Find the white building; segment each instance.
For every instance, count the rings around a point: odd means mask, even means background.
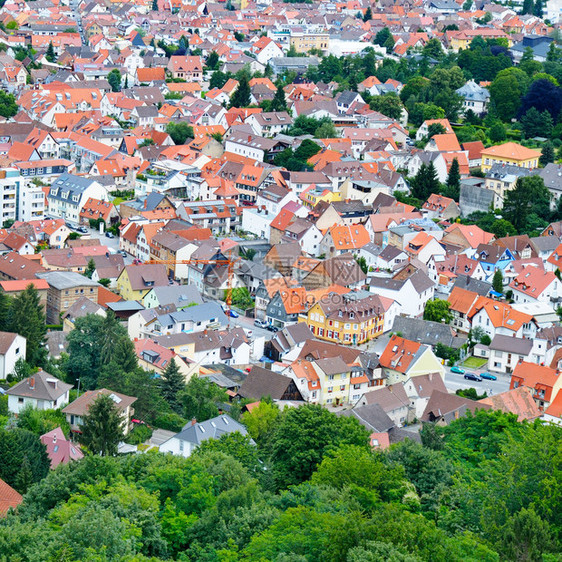
[[[63,218],[67,222],[78,225],[80,218],[80,213],[87,200],[91,198],[103,201],[109,201],[108,189],[93,179],[66,173],[63,173],[52,185],[47,196],[48,204],[48,215],[54,218]]]
[[[227,415],[222,415],[206,421],[198,423],[195,419],[185,425],[181,431],[163,443],[159,448],[160,452],[169,453],[179,456],[189,457],[196,448],[204,441],[210,439],[220,439],[223,435],[238,432],[245,436],[248,434],[245,427]]]
[[[8,408],[9,412],[16,414],[20,413],[28,404],[39,410],[56,409],[69,403],[69,391],[73,386],[63,382],[44,371],[40,371],[29,377],[23,380],[8,390]]]
[[[8,375],[14,373],[16,363],[19,358],[26,360],[26,338],[18,334],[9,332],[0,332],[0,379],[6,379]]]

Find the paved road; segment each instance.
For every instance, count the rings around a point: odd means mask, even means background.
[[[119,249],[119,239],[117,236],[113,238],[109,238],[105,236],[105,233],[101,235],[97,229],[92,229],[88,227],[89,233],[85,234],[80,233],[80,235],[86,238],[98,239],[101,246],[105,246],[112,252],[117,252]],[[133,257],[129,255],[123,258],[125,265],[130,265],[133,261]]]
[[[497,377],[496,381],[483,380],[480,382],[468,380],[464,379],[464,375],[450,372],[450,368],[446,366],[445,385],[449,391],[454,392],[459,389],[475,388],[479,394],[485,393],[495,395],[506,391],[509,389],[510,381],[510,376],[505,374],[498,374],[494,373]],[[466,369],[467,372],[480,373],[482,369],[478,370],[470,369]]]
[[[243,328],[246,330],[252,330],[252,337],[264,337],[266,342],[267,341],[271,340],[273,336],[273,333],[267,330],[254,326],[254,319],[242,316],[237,317],[239,318],[230,318],[230,322],[232,326],[238,326]]]

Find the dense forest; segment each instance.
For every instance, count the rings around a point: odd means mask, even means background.
[[[265,402],[241,417],[254,441],[237,433],[206,442],[188,459],[154,453],[116,457],[88,456],[81,461],[61,466],[30,487],[17,514],[12,513],[0,523],[0,561],[188,560],[205,562],[266,561],[432,562],[516,560],[553,562],[562,560],[562,429],[553,425],[518,423],[513,415],[482,410],[451,423],[448,427],[426,426],[422,432],[423,445],[407,440],[381,453],[368,447],[368,433],[354,418],[340,417],[320,407],[311,405],[280,411],[274,404]]]

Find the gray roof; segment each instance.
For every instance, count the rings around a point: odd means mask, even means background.
[[[240,432],[243,435],[248,435],[247,431],[244,426],[227,415],[221,415],[206,421],[192,424],[190,421],[179,433],[170,438],[199,445],[204,441],[210,439],[218,439],[224,435],[236,432]]]
[[[474,80],[469,80],[465,85],[460,88],[456,90],[456,93],[461,96],[467,100],[479,101],[483,102],[487,101],[490,96],[489,90],[478,85]]]
[[[458,275],[453,285],[453,288],[457,287],[471,291],[476,293],[481,296],[485,296],[489,293],[492,288],[492,284],[488,282],[482,281],[463,275]]]
[[[550,163],[545,166],[545,168],[539,171],[539,175],[543,178],[545,184],[548,189],[556,191],[562,191],[562,165],[557,164],[553,163]]]
[[[80,198],[85,191],[96,181],[91,178],[88,178],[71,174],[65,172],[56,179],[51,186],[49,193],[49,198],[61,200],[71,204],[78,204],[78,201],[73,201],[73,197],[77,196]]]
[[[502,335],[495,335],[489,346],[490,350],[496,350],[509,353],[514,353],[519,355],[526,356],[530,353],[533,346],[533,341],[529,339],[513,337]]]
[[[467,341],[466,337],[457,336],[453,329],[448,325],[416,318],[408,318],[401,316],[397,316],[394,321],[392,330],[395,332],[400,332],[404,338],[412,341],[416,341],[426,345],[430,345],[434,346],[438,343],[443,343],[444,345],[458,349],[464,345]]]
[[[102,311],[105,317],[105,312],[103,307],[97,303],[91,300],[86,297],[81,297],[64,313],[63,318],[69,318],[74,319],[83,317],[89,314],[95,314]]]
[[[227,318],[223,310],[219,304],[215,302],[211,302],[194,306],[163,315],[157,317],[161,325],[166,326],[172,324],[184,322],[200,322],[207,321],[214,318],[222,324],[227,324]]]
[[[203,304],[203,300],[198,290],[195,285],[189,284],[187,285],[171,285],[155,287],[149,293],[154,293],[158,301],[159,305],[175,304],[178,309],[185,307],[192,303]]]
[[[258,400],[266,396],[270,396],[273,400],[279,400],[283,398],[290,386],[294,386],[294,382],[291,378],[257,366],[253,366],[246,379],[239,390],[239,395],[245,398],[252,398]],[[296,391],[300,396],[300,392],[297,389]]]
[[[365,427],[372,432],[379,432],[377,433],[387,432],[395,426],[394,422],[390,418],[378,403],[375,403],[364,406],[356,407],[351,410],[342,411],[342,415],[349,417],[353,416]]]
[[[78,273],[70,271],[50,271],[46,272],[41,272],[36,274],[37,277],[46,280],[50,286],[58,290],[63,290],[78,287],[100,287],[99,283],[96,282]]]
[[[53,401],[64,395],[67,391],[71,389],[72,385],[63,382],[46,372],[41,370],[33,375],[21,381],[7,391],[7,395],[26,397],[41,400]]]

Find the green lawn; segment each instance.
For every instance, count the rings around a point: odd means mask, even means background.
[[[476,357],[470,356],[472,357],[468,357],[463,363],[462,366],[464,367],[476,369],[482,367],[485,363],[486,365],[487,359],[485,358]]]

